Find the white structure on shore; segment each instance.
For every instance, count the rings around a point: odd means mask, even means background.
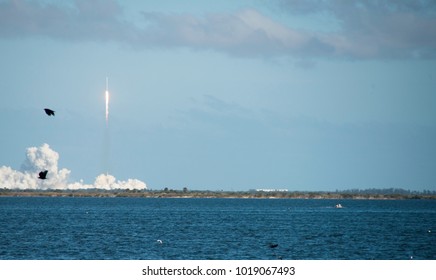
[[[253,191],[258,192],[287,192],[290,190],[286,189],[256,189]]]

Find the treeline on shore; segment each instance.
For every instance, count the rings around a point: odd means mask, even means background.
[[[123,189],[111,190],[94,189],[82,190],[63,190],[57,189],[39,190],[27,189],[23,190],[13,189],[5,189],[0,189],[0,196],[15,196],[30,197],[34,196],[53,197],[133,197],[156,198],[261,198],[306,199],[436,199],[436,191],[409,191],[402,189],[370,189],[358,190],[360,189],[329,192],[318,191],[258,191],[254,190],[246,191],[219,191],[197,190],[189,190],[185,188],[182,190],[174,190],[166,188],[163,190],[127,190]]]

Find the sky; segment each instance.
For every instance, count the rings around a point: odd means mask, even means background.
[[[403,188],[411,190],[436,190],[436,2],[432,1],[249,0],[233,1],[155,1],[75,0],[63,1],[37,0],[0,0],[0,179],[10,187],[37,172],[36,167],[49,168],[62,186],[96,185],[104,174],[117,186],[131,182],[152,189],[180,189],[240,191],[259,188],[284,188],[294,191],[331,191],[356,188]],[[105,121],[105,100],[106,76],[109,80],[110,100],[108,126]],[[39,151],[40,157],[56,159],[44,166],[29,158],[33,151]],[[55,116],[47,117],[42,108],[53,108]]]

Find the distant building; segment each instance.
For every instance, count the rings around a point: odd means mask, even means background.
[[[286,189],[256,189],[253,191],[258,192],[287,192],[290,190]]]

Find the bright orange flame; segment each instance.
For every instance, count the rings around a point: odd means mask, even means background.
[[[109,92],[107,89],[105,92],[105,96],[106,112],[106,124],[108,125],[109,109]]]

